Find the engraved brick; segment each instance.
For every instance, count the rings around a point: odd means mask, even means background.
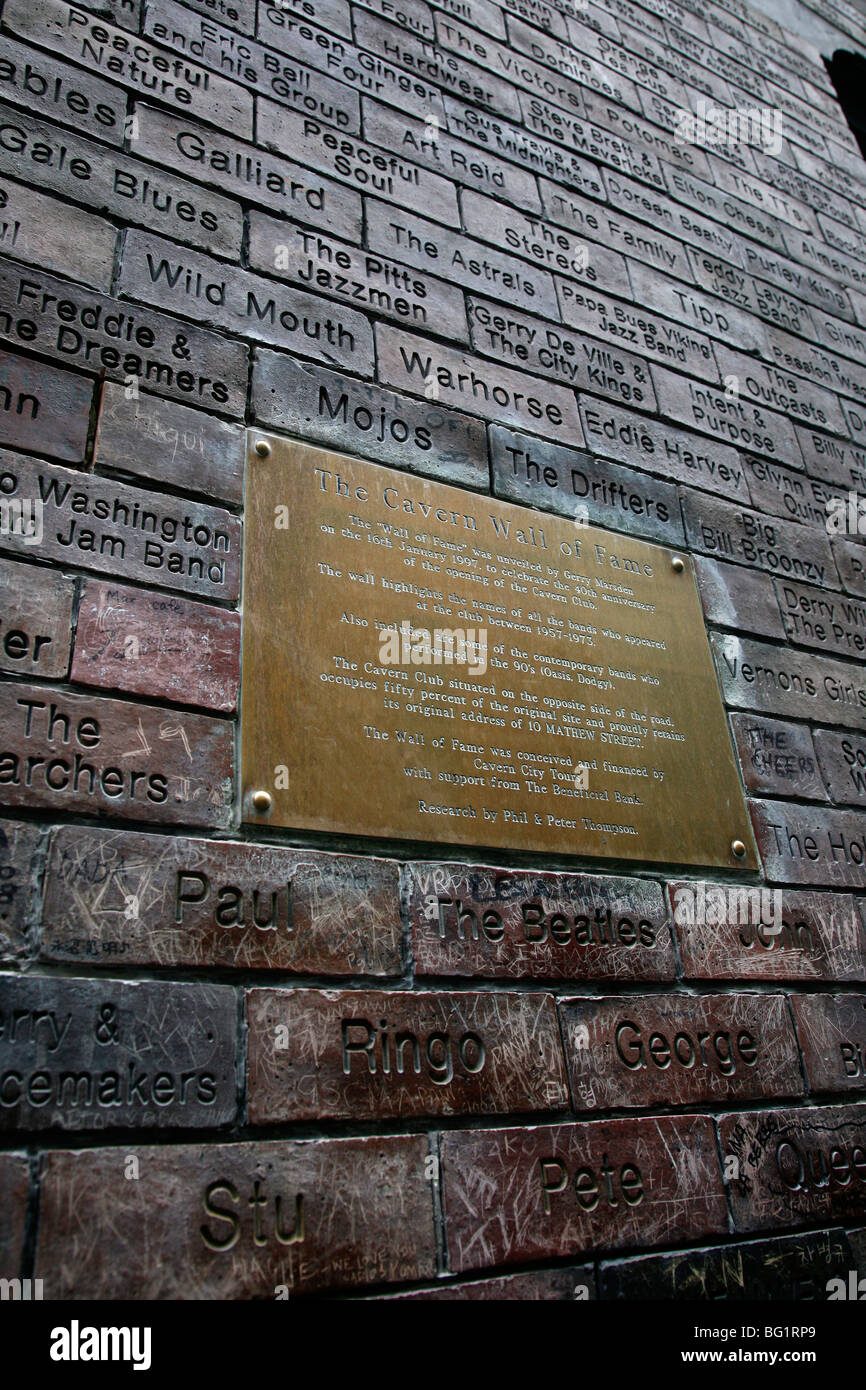
[[[595,337],[618,347],[624,342],[651,361],[654,367],[659,362],[675,362],[701,379],[687,384],[684,378],[662,371],[661,380],[665,382],[665,398],[658,394],[659,407],[663,412],[704,429],[704,423],[670,408],[672,403],[676,406],[689,387],[697,393],[709,392],[714,388],[704,384],[716,381],[717,374],[710,339],[687,326],[678,325],[628,301],[609,298],[556,276],[556,285],[563,322],[585,334]],[[665,381],[669,377],[681,389],[675,397]],[[728,443],[740,442],[729,438]]]
[[[752,1112],[720,1116],[719,1123],[722,1153],[738,1158],[740,1174],[729,1183],[735,1227],[739,1232],[841,1220],[862,1215],[866,1178],[866,1106],[844,1106]]]
[[[830,1092],[863,1091],[866,1072],[866,995],[851,994],[793,995],[791,1001],[797,1032],[811,1089],[816,1092]]]
[[[836,294],[844,293],[838,286],[857,286],[862,290],[866,284],[866,270],[857,259],[830,245],[822,238],[816,238],[801,234],[790,232],[787,237],[789,252],[799,264],[808,267],[813,274],[819,275],[830,284],[836,283]],[[832,312],[832,303],[822,305]],[[849,317],[846,313],[839,317]]]
[[[744,267],[752,276],[783,289],[789,289],[803,301],[849,320],[853,318],[853,312],[847,294],[836,281],[841,278],[838,274],[832,279],[785,258],[770,250],[743,240],[741,246]],[[797,246],[806,241],[812,242],[812,238],[796,237]],[[757,285],[758,294],[765,294],[767,289],[762,285]],[[797,260],[804,261],[806,257],[799,255]],[[783,327],[790,326],[776,320]]]
[[[774,583],[787,637],[790,641],[826,652],[847,656],[853,659],[861,658],[866,651],[866,638],[860,629],[866,620],[866,607],[857,600],[831,593],[816,586],[775,579]]]
[[[20,1277],[29,1184],[29,1165],[25,1156],[3,1152],[0,1156],[0,1277],[14,1279]]]
[[[722,304],[716,299],[659,273],[657,269],[637,261],[629,261],[629,277],[636,302],[708,335],[713,339],[741,345],[747,350],[768,355],[763,326],[750,314],[727,302]]]
[[[203,246],[218,253],[238,255],[243,221],[239,206],[211,189],[205,190],[165,169],[157,169],[117,150],[111,150],[3,105],[0,109],[0,167],[5,175],[12,175],[27,183],[37,180],[41,188],[84,203],[90,209],[147,226],[181,240]],[[139,139],[135,144],[136,151],[145,152]]]
[[[722,382],[731,375],[736,379],[739,398],[746,410],[745,419],[749,419],[749,405],[763,413],[767,404],[792,418],[844,436],[845,426],[838,400],[832,393],[774,365],[763,365],[719,343],[714,350]],[[799,464],[799,449],[794,441],[791,454],[785,457],[787,462]],[[803,329],[804,336],[808,336],[808,329]]]
[[[855,805],[866,805],[866,737],[824,729],[815,730],[815,743],[823,777],[833,801]]]
[[[558,185],[542,178],[539,183],[544,209],[552,222],[581,236],[596,240],[625,256],[632,256],[687,281],[692,280],[685,246],[680,242],[619,211],[617,206],[606,207],[561,189]],[[650,199],[654,196],[641,187],[640,193]],[[606,183],[613,176],[606,175]]]
[[[662,181],[659,187],[665,190],[664,167],[668,165],[683,172],[694,174],[708,181],[711,177],[705,152],[693,146],[675,143],[675,131],[642,119],[640,115],[594,95],[587,95],[586,112],[603,127],[613,132],[634,151],[636,147],[646,151],[658,160],[658,168]],[[724,226],[706,222],[711,246],[718,240],[717,250],[723,250],[724,241],[729,235]],[[637,171],[633,170],[622,170],[637,177]],[[683,210],[682,218],[688,222],[688,214]],[[645,17],[647,12],[642,10],[641,17]],[[524,116],[530,124],[529,114]],[[717,231],[708,230],[715,226]]]
[[[66,275],[105,291],[110,290],[117,229],[104,220],[74,207],[59,202],[9,179],[0,179],[0,202],[4,217],[2,243],[3,253],[21,261]],[[63,236],[58,238],[57,229],[62,224]]]
[[[812,800],[826,801],[827,797],[821,778],[811,732],[807,727],[750,714],[734,714],[729,716],[745,785],[748,791],[763,795],[784,797],[794,796]]]
[[[478,351],[499,361],[515,361],[527,369],[581,390],[590,390],[605,398],[632,403],[645,410],[654,410],[655,400],[646,360],[621,349],[571,333],[559,325],[528,316],[512,309],[505,312],[495,302],[471,296],[467,303],[472,346]]]
[[[530,147],[550,152],[547,162],[554,161],[553,166],[538,169],[548,176],[575,187],[580,187],[567,178],[563,179],[555,164],[561,164],[564,169],[585,158],[593,159],[620,172],[663,190],[665,186],[658,158],[639,141],[626,141],[603,120],[590,119],[598,99],[588,94],[585,102],[587,117],[573,115],[538,98],[521,95],[521,103],[525,124],[534,135],[552,137],[553,143],[524,137]]]
[[[866,728],[866,682],[857,679],[857,666],[804,652],[721,634],[712,634],[711,643],[724,698],[728,705],[786,717],[822,720],[855,728]]]
[[[573,1104],[577,1111],[718,1102],[728,1098],[757,1099],[801,1095],[804,1089],[794,1035],[784,995],[738,993],[712,996],[654,995],[561,1000],[559,1005]]]
[[[139,1158],[139,1181],[126,1181],[122,1164],[129,1147],[44,1154],[36,1274],[50,1276],[53,1297],[174,1299],[273,1298],[279,1286],[295,1292],[432,1278],[437,1270],[430,1184],[424,1177],[427,1140],[423,1135],[326,1140],[147,1147],[131,1150]]]
[[[563,44],[551,36],[539,33],[517,19],[509,20],[509,37],[513,49],[537,60],[558,72],[564,72],[577,81],[634,109],[640,109],[636,84],[647,85],[667,99],[681,101],[681,86],[655,71],[649,64],[638,62],[622,48],[581,27],[578,48],[571,43]]]
[[[231,843],[70,826],[57,829],[52,842],[43,909],[43,959],[71,964],[83,959],[101,964],[213,967],[336,975],[397,975],[401,970],[398,870],[396,864],[375,858],[334,855],[248,843]]]
[[[690,979],[783,980],[806,981],[861,981],[866,979],[866,935],[850,895],[782,889],[777,913],[775,900],[748,886],[732,890],[729,885],[674,881],[668,888],[685,978]],[[707,922],[694,922],[694,907],[703,893]]]
[[[729,193],[763,213],[797,229],[817,235],[818,229],[814,213],[803,201],[775,188],[762,179],[736,168],[728,162],[711,155],[710,162],[715,182],[722,194]]]
[[[243,428],[202,412],[143,392],[131,398],[119,384],[104,383],[95,446],[96,465],[130,473],[188,491],[204,493],[210,498],[240,504],[243,494],[243,473],[246,442]]]
[[[33,824],[3,819],[0,823],[0,962],[14,964],[32,953],[34,943],[30,927],[37,895],[37,872],[41,858],[42,834],[41,828]]]
[[[549,384],[546,380],[492,364],[480,358],[414,336],[379,323],[376,328],[378,370],[381,379],[389,385],[422,395],[431,378],[436,393],[435,399],[445,405],[468,409],[496,422],[556,437],[563,431],[571,442],[580,446],[584,441],[575,395],[569,388]]]
[[[361,196],[340,184],[313,174],[291,161],[223,133],[217,133],[201,125],[137,103],[135,112],[140,126],[136,149],[141,156],[207,185],[207,200],[211,201],[214,182],[227,193],[359,243],[361,236]]]
[[[668,479],[711,490],[732,498],[748,499],[748,490],[743,465],[736,450],[685,430],[678,429],[585,394],[580,401],[581,418],[588,447],[598,456],[611,458],[630,466],[636,465]]]
[[[694,248],[706,255],[719,255],[734,266],[741,265],[741,243],[722,217],[718,221],[702,216],[700,200],[684,199],[686,206],[680,204],[666,194],[667,190],[663,184],[661,194],[657,189],[650,190],[619,174],[606,174],[605,179],[610,204],[648,225],[652,232],[629,221],[630,232],[641,247],[630,250],[629,254],[667,275],[672,275],[687,282],[700,282],[695,269],[697,258]],[[661,242],[655,238],[659,231],[666,235]],[[663,165],[666,175],[671,172]]]
[[[717,219],[728,232],[738,232],[786,255],[786,242],[780,226],[773,217],[761,212],[751,205],[728,195],[711,181],[663,162],[662,168],[671,196],[706,216]],[[674,108],[657,107],[645,102],[645,115],[670,129],[677,129]]]
[[[768,518],[763,514],[690,489],[682,497],[686,534],[693,547],[716,558],[754,566],[769,573],[796,577],[825,587],[838,588],[838,582],[828,538],[817,531],[782,519]]]
[[[151,386],[163,393],[239,415],[244,411],[248,353],[244,345],[143,307],[133,307],[41,272],[4,264],[0,269],[0,333],[15,346],[26,345],[90,372],[104,374],[114,379],[137,375],[142,386]]]
[[[772,581],[768,576],[743,566],[726,564],[703,555],[694,555],[693,561],[704,612],[708,622],[766,636],[784,638],[784,631]]]
[[[822,1231],[661,1255],[646,1255],[600,1265],[600,1279],[604,1299],[686,1299],[704,1302],[709,1299],[774,1301],[825,1299],[827,1282],[831,1277],[846,1277],[852,1262],[851,1248],[843,1231]]]
[[[727,1231],[726,1207],[711,1121],[698,1116],[664,1117],[447,1133],[441,1139],[446,1236],[454,1271],[640,1244],[658,1245]]]
[[[801,462],[793,426],[786,417],[741,399],[729,399],[722,387],[710,385],[704,380],[693,381],[652,362],[652,375],[661,414],[737,448],[743,448],[800,467]],[[718,344],[714,350],[719,353],[725,350]]]
[[[303,164],[345,183],[359,193],[374,193],[388,202],[435,211],[438,220],[453,226],[460,226],[455,184],[400,155],[386,154],[368,143],[311,118],[259,98],[257,114],[257,140],[262,146],[280,152],[288,148]]]
[[[419,975],[474,976],[494,978],[673,980],[675,963],[666,906],[659,886],[651,881],[579,874],[530,874],[457,863],[410,863],[408,907],[416,969]]]
[[[38,686],[5,683],[0,686],[0,722],[6,746],[0,754],[0,800],[4,805],[66,810],[171,823],[227,827],[231,813],[233,740],[231,725],[220,720],[111,699],[66,694]]]
[[[567,1088],[553,997],[545,994],[438,993],[296,990],[257,988],[247,991],[248,1051],[247,1077],[249,1116],[252,1125],[323,1118],[374,1118],[545,1111],[567,1106]]]
[[[595,1271],[590,1264],[549,1270],[534,1271],[481,1280],[452,1282],[440,1286],[383,1296],[388,1301],[554,1301],[595,1300]]]
[[[145,12],[144,34],[159,44],[185,55],[194,54],[198,63],[257,93],[262,93],[280,104],[303,111],[351,132],[360,132],[360,103],[358,94],[343,84],[292,60],[279,59],[273,52],[248,39],[239,47],[228,29],[215,23],[212,16],[198,18],[187,9],[168,0],[149,0]],[[225,128],[239,135],[251,135],[251,129],[225,122]]]
[[[681,544],[684,538],[676,489],[645,474],[594,458],[585,452],[538,441],[495,425],[489,429],[495,494],[526,505],[538,506],[565,516],[584,517],[592,523],[671,544]]]
[[[4,24],[20,38],[40,45],[104,78],[109,78],[138,94],[156,97],[216,126],[230,129],[242,136],[252,133],[252,98],[249,93],[187,59],[177,62],[141,38],[131,41],[122,30],[59,0],[10,0],[4,11]]]
[[[49,570],[31,565],[25,566],[0,558],[0,669],[18,675],[38,675],[50,679],[64,678],[68,669],[71,644],[72,611],[74,587],[72,580]]]
[[[97,980],[0,974],[0,1069],[0,1129],[17,1130],[219,1126],[233,1119],[236,1109],[235,1045],[236,1005],[234,990],[220,985]]]
[[[750,811],[766,874],[772,880],[821,885],[838,888],[866,888],[866,841],[862,813],[813,806],[802,807],[794,803],[755,800],[750,803]]]
[[[443,277],[470,290],[493,294],[512,306],[530,310],[558,318],[557,300],[552,277],[546,269],[528,269],[515,259],[512,252],[491,251],[484,245],[401,210],[397,211],[385,204],[367,199],[367,243],[374,252],[386,254],[426,272]],[[466,194],[463,207],[470,206],[466,200],[473,195]],[[522,215],[515,212],[512,217],[517,220]]]
[[[862,543],[853,543],[841,537],[834,537],[831,543],[834,560],[844,588],[850,593],[862,598],[866,596],[866,554]]]
[[[843,398],[841,405],[847,430],[843,431],[852,441],[861,445],[866,445],[866,408],[860,404],[855,404]]]
[[[831,500],[841,496],[837,488],[776,462],[745,455],[744,461],[752,502],[757,510],[767,512],[814,527],[826,535],[828,516],[832,511]]]
[[[835,324],[840,339],[855,331],[837,319],[827,320],[816,310],[814,316],[818,325],[817,333],[805,342],[779,328],[768,326],[767,337],[773,362],[782,370],[837,391],[844,397],[852,397],[860,402],[859,410],[861,415],[866,404],[866,384],[862,370],[845,356],[847,345],[836,342],[820,342],[821,323]],[[851,403],[843,400],[841,404],[846,423],[850,426],[848,408]],[[843,437],[848,436],[848,428],[842,430]],[[850,352],[848,357],[858,355]]]
[[[240,614],[177,597],[88,578],[84,584],[79,611],[71,679],[84,685],[163,699],[225,713],[236,708],[240,676]]]
[[[31,112],[71,126],[76,130],[117,146],[123,141],[127,94],[117,85],[75,68],[4,35],[0,39],[0,97]]]
[[[93,389],[91,383],[82,378],[21,356],[0,351],[0,442],[14,446],[35,450],[69,461],[79,461],[84,455]]]
[[[374,144],[433,169],[463,186],[500,198],[532,212],[540,212],[541,206],[535,179],[531,174],[485,149],[481,153],[476,146],[439,129],[431,140],[429,127],[417,119],[366,98],[363,103],[365,136]]]
[[[378,385],[346,377],[278,353],[256,349],[253,370],[253,408],[256,419],[336,449],[429,476],[485,489],[488,482],[487,445],[483,422],[429,400],[420,401],[388,391]]]
[[[443,48],[459,52],[467,43],[479,62],[495,75],[502,74],[520,90],[539,95],[570,112],[584,111],[586,94],[596,82],[606,96],[621,100],[624,88],[611,73],[603,73],[596,68],[593,74],[595,81],[580,82],[561,72],[553,72],[550,68],[526,56],[516,65],[513,47],[483,39],[450,19],[437,25],[438,36]],[[466,100],[471,100],[465,92],[457,92]],[[514,119],[521,119],[518,111]],[[471,47],[477,44],[479,52]]]
[[[165,308],[171,308],[242,335],[339,366],[349,366],[368,375],[374,370],[371,326],[364,316],[341,305],[338,309],[327,300],[236,267],[230,267],[200,253],[180,248],[148,233],[130,229],[126,238],[119,287],[122,294]]]
[[[240,524],[237,518],[220,508],[165,495],[0,451],[0,487],[7,499],[41,499],[43,535],[37,548],[29,544],[30,537],[12,533],[0,537],[2,546],[30,558],[53,559],[124,578],[132,578],[163,587],[192,591],[202,598],[236,599],[239,591]]]
[[[359,308],[413,327],[429,330],[453,340],[468,341],[468,332],[463,293],[458,287],[415,270],[408,270],[399,260],[373,254],[254,211],[250,217],[249,259],[251,267],[351,304],[353,310]]]

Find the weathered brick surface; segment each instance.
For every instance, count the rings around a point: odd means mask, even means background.
[[[400,1294],[383,1296],[390,1301],[545,1301],[589,1301],[595,1298],[595,1276],[591,1264],[546,1271],[534,1271],[491,1279],[452,1282],[437,1288],[431,1288]]]
[[[679,997],[664,1001],[650,995],[563,1001],[560,1006],[573,1102],[577,1110],[645,1107],[660,1104],[686,1105],[729,1098],[756,1099],[802,1094],[803,1086],[794,1036],[784,995],[730,994],[697,998]]]
[[[253,1124],[306,1119],[521,1112],[563,1109],[566,1104],[566,1083],[553,997],[539,994],[329,992],[257,988],[247,993],[249,1114]]]
[[[791,1000],[797,1031],[809,1080],[814,1091],[863,1091],[866,1087],[866,1053],[866,995],[796,995]]]
[[[805,726],[755,715],[734,713],[731,717],[731,725],[745,785],[749,791],[764,795],[784,797],[793,796],[814,800],[826,800],[826,793],[821,777],[811,731]]]
[[[52,1288],[57,1298],[274,1299],[279,1285],[295,1292],[429,1278],[436,1272],[431,1187],[424,1177],[425,1137],[405,1136],[302,1142],[246,1143],[135,1148],[140,1176],[136,1182],[123,1177],[127,1149],[106,1148],[80,1153],[58,1151],[44,1155],[41,1184],[41,1245],[36,1275],[53,1273]],[[141,1231],[148,1229],[146,1253],[141,1252]]]
[[[65,462],[78,462],[84,455],[93,390],[92,385],[87,379],[8,352],[0,352],[0,439],[4,445],[41,452]]]
[[[29,1166],[24,1155],[0,1154],[0,1278],[19,1278],[20,1266],[25,1227],[25,1216],[29,1182]]]
[[[74,588],[72,580],[46,568],[0,559],[0,610],[3,616],[0,631],[0,670],[17,675],[36,675],[48,678],[63,678],[68,671],[71,648],[71,628]]]
[[[752,818],[761,856],[768,878],[773,880],[815,884],[843,888],[860,888],[866,886],[866,846],[863,818],[855,812],[819,807],[806,808],[793,803],[755,800],[751,804]]]
[[[37,895],[37,856],[42,846],[42,834],[40,828],[32,824],[4,819],[0,823],[0,961],[13,964],[34,951],[30,926]]]

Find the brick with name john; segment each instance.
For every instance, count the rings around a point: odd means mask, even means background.
[[[450,482],[463,483],[484,491],[488,486],[488,472],[486,431],[482,422],[432,400],[418,400],[391,392],[376,384],[349,378],[280,353],[256,349],[254,355],[252,399],[255,418],[297,435],[342,451]]]
[[[468,331],[463,292],[456,286],[405,266],[399,260],[355,248],[299,226],[292,226],[254,210],[249,217],[249,261],[252,268],[345,302],[358,309],[419,328],[426,328],[452,340],[468,341]]]
[[[642,880],[575,874],[535,874],[459,864],[418,862],[408,865],[408,908],[416,970],[421,975],[553,979],[672,980],[676,972],[665,901],[657,884]]]
[[[561,1110],[567,1106],[567,1089],[554,1001],[548,994],[334,991],[255,988],[246,993],[248,1037],[247,1087],[250,1124],[264,1124],[327,1118],[406,1118],[425,1115],[484,1114]]]
[[[730,720],[746,790],[765,796],[794,796],[809,800],[827,801],[827,794],[821,778],[811,732],[806,726],[744,713],[731,713]]]
[[[237,705],[240,677],[240,614],[179,597],[88,578],[82,588],[70,679],[87,686],[157,698],[219,712],[231,712]]]
[[[37,944],[33,924],[36,917],[35,908],[38,896],[37,878],[41,867],[44,845],[42,828],[32,823],[1,819],[0,824],[0,962],[13,965],[23,963],[33,954]]]
[[[567,517],[584,516],[578,509],[584,506],[589,522],[668,544],[681,545],[684,539],[676,487],[635,471],[591,456],[583,451],[539,441],[492,424],[490,438],[494,493],[509,500],[541,507]]]
[[[242,427],[197,410],[142,392],[133,397],[121,385],[108,382],[103,385],[94,454],[95,466],[132,474],[185,491],[203,493],[210,499],[226,501],[237,506],[242,500],[246,436]]]
[[[229,30],[214,21],[214,17],[199,17],[171,0],[149,0],[145,11],[144,34],[158,44],[189,57],[203,66],[255,93],[260,93],[285,106],[305,112],[347,131],[360,133],[360,101],[357,93],[347,86],[292,60],[287,59],[249,39],[239,42]],[[251,130],[237,127],[227,122],[224,127],[239,135],[251,135]]]
[[[89,372],[114,378],[139,377],[139,385],[236,416],[243,413],[246,392],[247,350],[244,344],[144,307],[132,306],[30,268],[3,264],[0,268],[0,337],[14,346],[26,346]]]
[[[772,880],[832,887],[861,889],[866,887],[866,839],[862,813],[814,806],[806,807],[791,802],[755,800],[748,803],[767,878]]]
[[[430,1182],[425,1178],[426,1135],[341,1139],[123,1148],[138,1159],[139,1180],[126,1180],[119,1148],[48,1152],[42,1156],[40,1233],[35,1273],[48,1279],[54,1297],[153,1299],[274,1299],[278,1287],[293,1293],[434,1278],[436,1250]]]
[[[366,203],[367,227],[367,242],[373,252],[390,256],[423,271],[443,277],[470,290],[485,292],[511,305],[559,317],[555,289],[550,273],[544,269],[526,269],[511,256],[423,219],[369,198]]]
[[[43,906],[42,958],[53,962],[204,967],[216,966],[247,970],[277,970],[300,974],[394,976],[402,972],[398,868],[389,861],[246,843],[217,842],[173,836],[67,826],[54,831]]]
[[[788,717],[822,721],[857,728],[866,728],[866,682],[859,677],[857,665],[735,636],[713,633],[711,643],[724,699],[729,706]]]
[[[13,175],[26,184],[37,180],[41,189],[84,203],[89,210],[108,213],[111,217],[145,225],[182,241],[196,244],[220,254],[239,254],[243,221],[240,207],[211,188],[204,190],[164,169],[158,169],[118,150],[111,150],[4,105],[0,107],[0,167],[5,175]]]
[[[5,683],[0,684],[0,719],[5,747],[0,752],[0,804],[12,806],[223,828],[230,824],[232,808],[233,730],[228,722],[204,716],[96,696],[72,695],[42,686]]]
[[[20,564],[0,557],[0,669],[15,675],[37,675],[49,679],[62,679],[68,671],[72,637],[73,579],[41,566]]]
[[[863,1092],[866,1087],[866,994],[853,994],[792,995],[791,1003],[807,1075],[812,1089],[817,1092]]]
[[[219,134],[196,122],[184,120],[139,103],[134,110],[140,126],[135,150],[143,157],[207,185],[209,199],[214,183],[226,193],[359,243],[361,238],[361,197],[350,189],[329,179],[320,178],[292,161],[224,133]]]
[[[457,1272],[487,1266],[560,1257],[634,1245],[665,1245],[727,1232],[727,1210],[711,1120],[705,1116],[685,1115],[499,1129],[451,1131],[441,1137],[445,1227],[452,1268]]]
[[[118,290],[122,295],[178,311],[229,331],[337,366],[347,366],[366,374],[373,373],[372,333],[367,319],[353,310],[334,306],[328,300],[256,275],[242,268],[228,266],[198,252],[186,251],[150,234],[131,229],[127,233]]]
[[[740,993],[694,997],[678,995],[663,999],[653,995],[559,1000],[559,1005],[573,1104],[576,1111],[587,1111],[720,1102],[729,1099],[766,1099],[802,1095],[804,1087],[785,995]]]
[[[35,550],[40,559],[47,559],[167,588],[185,590],[204,598],[237,599],[240,585],[240,520],[221,508],[150,491],[0,450],[0,496],[10,501],[42,503],[42,536],[37,547],[28,544],[28,538],[15,532],[0,536],[0,547],[31,559]]]
[[[0,975],[0,1130],[78,1130],[124,1127],[220,1127],[233,1119],[238,1105],[235,1069],[236,1001],[234,991],[222,985],[7,975]]]
[[[112,145],[120,145],[124,137],[124,120],[126,112],[126,94],[123,89],[92,74],[84,72],[5,35],[0,38],[0,98],[41,116],[45,116]]]
[[[15,354],[0,351],[0,443],[37,452],[69,462],[78,462],[84,457],[93,391],[92,383],[88,379]]]
[[[29,1163],[25,1155],[5,1153],[0,1156],[0,1278],[18,1279],[21,1271],[29,1182]]]
[[[141,96],[150,96],[220,127],[234,129],[241,136],[252,133],[252,97],[246,90],[184,58],[172,57],[155,46],[61,0],[11,0],[4,10],[3,22],[20,39],[33,42],[103,78],[111,80]]]
[[[584,442],[575,393],[570,389],[490,363],[484,359],[428,341],[382,324],[376,324],[378,375],[385,384],[421,395],[435,391],[434,399],[444,404],[472,411],[496,422],[521,428],[556,438],[567,435],[569,442],[579,445]]]
[[[866,1106],[849,1105],[747,1112],[720,1116],[718,1120],[722,1153],[738,1159],[739,1174],[728,1183],[736,1230],[745,1232],[770,1228],[861,1219],[866,1188]]]

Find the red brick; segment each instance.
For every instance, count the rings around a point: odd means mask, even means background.
[[[210,717],[103,698],[72,695],[39,686],[4,683],[0,685],[0,804],[167,822],[224,827],[230,823],[232,795],[232,726]]]
[[[808,1078],[813,1091],[841,1092],[866,1090],[866,994],[822,995],[794,995],[791,1000],[795,1022]]]
[[[432,993],[258,989],[247,991],[249,1117],[253,1125],[307,1119],[527,1112],[565,1108],[567,1089],[554,1003],[551,995],[491,993]]]
[[[96,580],[86,580],[80,606],[71,677],[82,684],[164,699],[217,711],[231,711],[236,707],[240,675],[240,614],[163,593],[156,593]]]
[[[51,1280],[52,1297],[124,1299],[274,1299],[280,1285],[292,1292],[431,1278],[436,1273],[431,1184],[425,1178],[426,1138],[421,1135],[303,1142],[282,1140],[271,1143],[100,1149],[77,1152],[56,1151],[43,1155],[39,1243],[35,1272]],[[127,1179],[129,1156],[138,1158],[139,1179]]]
[[[21,1256],[24,1237],[26,1209],[29,1181],[28,1159],[20,1155],[4,1153],[0,1155],[0,1278],[18,1278],[20,1274]]]
[[[410,878],[409,909],[416,969],[419,975],[559,979],[673,980],[675,963],[664,897],[658,885],[649,881],[598,875],[513,872],[486,866],[415,862],[406,867]]]
[[[66,963],[86,959],[98,964],[231,967],[342,975],[397,975],[401,971],[398,867],[395,863],[375,858],[334,855],[251,843],[235,843],[124,831],[65,826],[54,832],[44,894],[42,958]]]
[[[724,1115],[718,1120],[724,1160],[737,1159],[739,1174],[729,1184],[735,1227],[740,1232],[824,1222],[840,1223],[849,1218],[861,1220],[866,1198],[866,1105],[751,1112]]]
[[[814,806],[806,807],[787,802],[754,800],[749,805],[761,857],[767,877],[772,880],[840,887],[866,888],[866,827],[862,813]]]
[[[701,886],[697,883],[674,882],[668,886],[685,979],[690,979],[866,981],[866,931],[858,915],[852,895],[781,889],[781,933],[768,932],[755,917],[761,915],[759,902],[729,897],[731,885],[703,883],[705,898],[714,889],[726,895],[714,900],[727,908],[705,923],[689,923],[685,913],[677,913],[678,892],[686,888],[691,894]],[[765,900],[771,911],[763,914],[771,927],[773,899]],[[754,888],[742,887],[739,892],[754,893]]]
[[[717,1102],[730,1098],[755,1099],[801,1095],[804,1089],[793,1030],[785,996],[743,993],[699,996],[670,994],[664,996],[640,995],[560,1001],[566,1056],[575,1110],[590,1110]]]
[[[731,713],[730,720],[745,785],[748,791],[771,796],[792,796],[821,801],[828,799],[821,777],[811,731],[806,726],[744,713]]]
[[[41,566],[20,564],[0,558],[0,611],[2,618],[0,629],[0,669],[16,675],[37,675],[48,679],[65,677],[69,664],[74,586],[73,580]]]
[[[638,1245],[663,1245],[727,1231],[727,1210],[711,1121],[706,1117],[686,1115],[533,1127],[449,1132],[442,1137],[443,1191],[447,1243],[454,1271]]]

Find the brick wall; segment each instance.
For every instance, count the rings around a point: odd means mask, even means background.
[[[5,0],[0,15],[0,499],[41,506],[41,535],[0,534],[0,1276],[43,1278],[46,1297],[273,1298],[289,1292],[408,1298],[826,1297],[827,1280],[862,1265],[866,1219],[866,549],[858,533],[827,530],[828,507],[866,484],[866,170],[815,48],[740,1],[374,0],[158,0],[70,6],[62,0]],[[564,516],[584,502],[593,524],[691,552],[765,875],[711,880],[682,869],[372,843],[240,826],[236,792],[245,426],[255,426]],[[700,102],[781,113],[783,137],[774,147],[678,142],[679,114]],[[781,889],[781,916],[769,926],[743,923],[727,889]],[[814,9],[849,48],[866,42],[854,10],[822,0]],[[693,796],[713,797],[712,768],[701,768]],[[689,893],[707,909],[696,924],[681,907]]]

